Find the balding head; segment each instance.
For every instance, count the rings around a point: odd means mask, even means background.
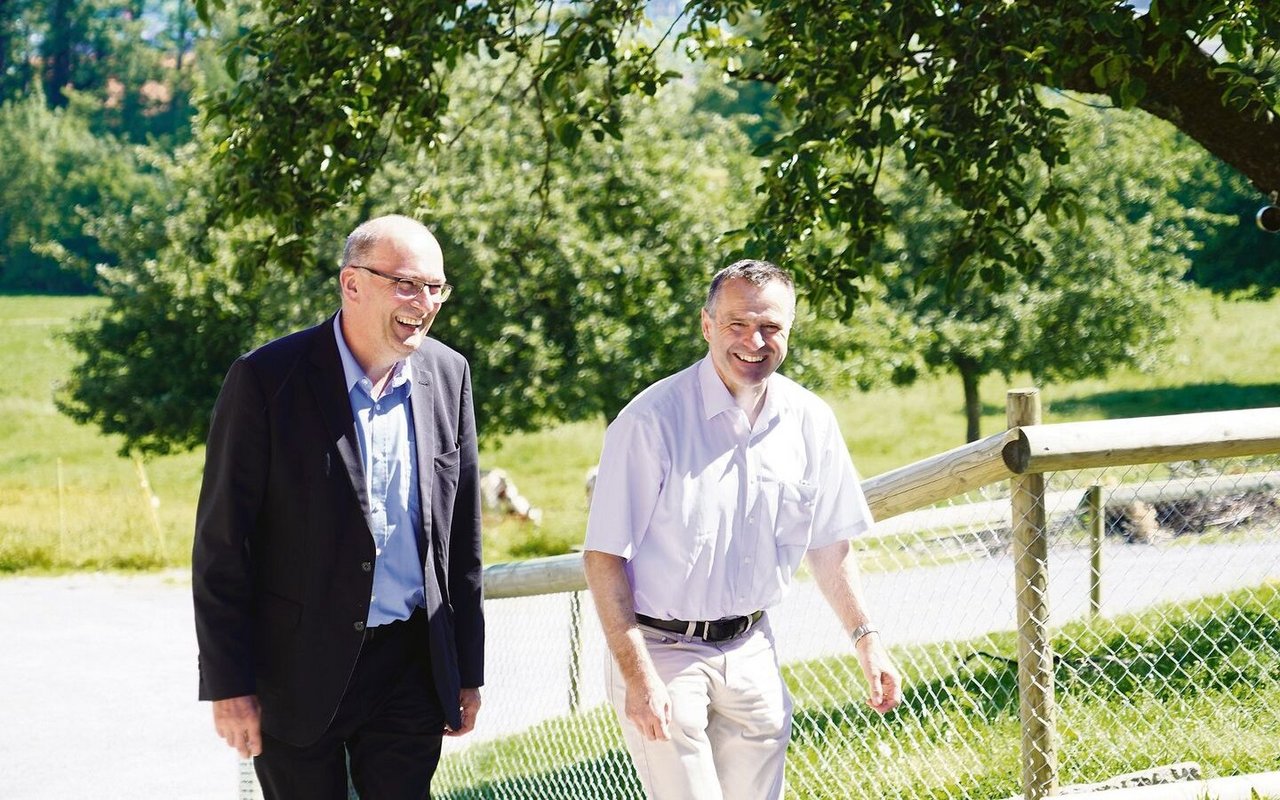
[[[379,243],[393,238],[397,243],[433,258],[437,263],[443,263],[443,258],[439,244],[428,228],[416,220],[406,216],[393,214],[371,219],[361,224],[347,236],[341,267],[366,263],[371,253]]]

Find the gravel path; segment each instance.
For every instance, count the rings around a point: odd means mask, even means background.
[[[169,574],[132,577],[86,574],[55,578],[11,578],[0,581],[0,719],[0,797],[16,800],[107,800],[111,798],[183,800],[201,798],[232,799],[237,794],[237,757],[213,732],[209,708],[196,702],[196,649],[189,584],[185,575]]]

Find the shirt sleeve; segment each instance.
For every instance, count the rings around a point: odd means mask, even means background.
[[[829,412],[824,434],[818,439],[824,443],[821,458],[822,467],[819,494],[816,504],[810,549],[820,548],[839,541],[853,538],[867,531],[874,522],[857,473],[834,415]]]
[[[640,414],[624,414],[613,422],[606,431],[588,518],[584,549],[607,553],[630,560],[646,534],[664,482],[667,457],[654,423]]]

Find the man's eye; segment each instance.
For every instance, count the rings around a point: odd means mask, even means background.
[[[397,283],[401,290],[416,293],[421,292],[424,285],[412,280],[406,279],[399,279]]]

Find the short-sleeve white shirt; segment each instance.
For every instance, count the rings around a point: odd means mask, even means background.
[[[833,412],[820,398],[779,373],[769,377],[764,406],[754,426],[736,405],[708,357],[650,386],[630,403],[607,429],[587,526],[585,548],[626,558],[637,613],[665,619],[710,620],[742,615],[775,605],[785,594],[806,551],[854,537],[871,527],[871,514]]]

